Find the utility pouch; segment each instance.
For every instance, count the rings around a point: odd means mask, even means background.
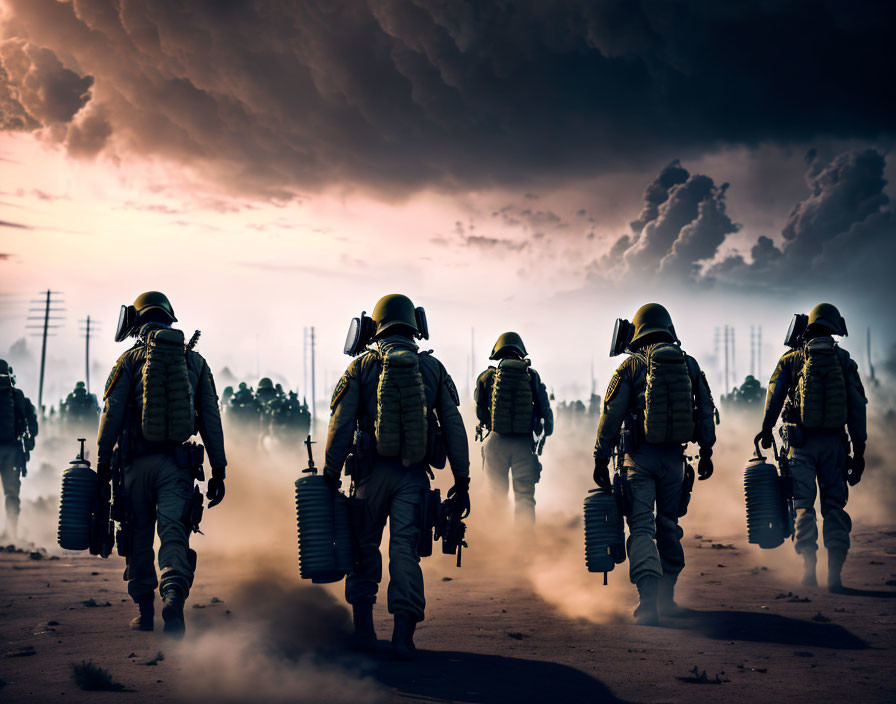
[[[805,435],[802,427],[795,423],[785,423],[784,428],[784,433],[787,446],[794,448],[800,448],[804,446],[805,442]]]
[[[204,460],[204,446],[191,442],[177,446],[174,450],[174,459],[175,463],[179,468],[188,470],[192,479],[199,481],[204,481],[205,477],[203,468]]]
[[[439,489],[422,489],[422,499],[418,509],[418,519],[419,533],[417,547],[417,554],[421,557],[430,557],[433,552],[433,531],[438,520],[441,499]]]
[[[619,449],[621,457],[634,452],[639,448],[642,432],[643,421],[636,412],[627,415],[624,421],[622,430],[620,434]]]
[[[446,466],[447,460],[447,450],[440,424],[433,415],[430,415],[427,446],[427,462],[431,467],[441,470]]]
[[[194,533],[200,533],[199,525],[200,526],[204,511],[204,497],[198,485],[194,485],[193,492],[190,500],[185,509],[185,514],[183,520],[184,524]]]
[[[626,468],[623,468],[615,474],[613,481],[613,493],[616,498],[621,515],[627,518],[631,516],[633,508],[633,498],[629,480],[622,475]]]
[[[680,499],[677,516],[681,517],[686,516],[695,481],[695,472],[692,466],[687,462],[685,466]]]

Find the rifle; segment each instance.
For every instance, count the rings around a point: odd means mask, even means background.
[[[779,467],[781,492],[785,503],[786,518],[785,537],[795,538],[794,484],[789,464],[788,454],[790,447],[788,434],[783,426],[779,431],[782,441],[781,448],[779,452],[773,441],[773,451]]]
[[[189,351],[193,350],[199,340],[201,333],[199,330],[195,330],[189,341],[186,346],[186,350]]]
[[[27,464],[30,460],[30,451],[28,445],[29,436],[27,432],[20,437],[17,449],[17,461],[16,463],[20,471],[20,476],[24,478],[27,476]]]
[[[98,481],[94,510],[92,515],[90,535],[90,544],[89,548],[90,554],[106,558],[111,554],[115,541],[115,530],[111,515],[112,507],[112,490],[109,481]],[[82,462],[86,462],[85,455],[85,445],[86,439],[80,437],[81,448],[79,458]]]
[[[442,554],[457,554],[457,567],[461,567],[462,557],[462,549],[469,546],[465,540],[466,526],[462,519],[462,510],[458,507],[456,497],[452,497],[441,503],[436,520],[434,535],[435,540],[442,539]]]
[[[128,514],[125,494],[122,461],[120,448],[114,452],[111,466],[112,472],[112,492],[111,519],[117,523],[117,528],[115,532],[115,542],[117,546],[117,553],[124,558],[131,555],[132,539],[133,535]]]

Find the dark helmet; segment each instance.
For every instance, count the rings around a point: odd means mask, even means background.
[[[78,381],[75,386],[75,390],[82,389],[86,389],[86,387],[85,382],[81,381]]]
[[[391,294],[383,297],[379,300],[373,310],[371,317],[375,326],[375,337],[382,337],[389,330],[399,326],[407,327],[414,333],[419,333],[415,306],[408,297],[400,294]]]
[[[260,391],[263,390],[270,390],[274,388],[272,380],[268,377],[264,377],[259,380],[257,389]]]
[[[240,382],[238,386],[238,389],[241,390],[247,390],[247,386],[246,382]]]
[[[489,358],[493,360],[500,358],[503,352],[508,352],[515,350],[522,358],[528,355],[521,337],[515,332],[509,331],[500,335],[493,348]]]
[[[634,333],[631,343],[635,343],[648,335],[659,333],[665,333],[671,336],[674,341],[678,341],[670,315],[664,306],[654,303],[648,303],[638,309],[632,321],[634,328]]]
[[[232,394],[234,390],[232,386],[230,385],[229,385],[224,388],[223,393],[226,394]]]
[[[158,310],[163,312],[170,320],[170,322],[177,322],[171,303],[163,293],[156,291],[149,291],[138,296],[134,301],[133,305],[137,313],[138,317],[143,317],[148,311]]]
[[[822,326],[834,334],[844,336],[848,335],[845,320],[838,310],[833,304],[827,303],[820,303],[811,310],[808,317],[808,325],[817,325]]]
[[[12,369],[9,365],[6,360],[0,359],[0,375],[5,375],[12,376]]]

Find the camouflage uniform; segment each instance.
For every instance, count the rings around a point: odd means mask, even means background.
[[[843,429],[813,430],[803,428],[800,433],[803,439],[798,447],[791,446],[788,453],[794,486],[794,507],[796,511],[795,550],[803,556],[814,574],[818,535],[815,506],[816,497],[820,490],[824,544],[830,555],[843,562],[850,545],[851,518],[844,509],[848,498],[848,486],[845,476],[847,461],[847,442]],[[770,435],[786,402],[790,400],[793,416],[784,420],[795,422],[799,419],[797,384],[805,359],[804,349],[795,349],[785,354],[778,363],[769,383],[762,431]],[[836,352],[842,367],[846,385],[847,427],[855,454],[863,455],[867,439],[866,424],[866,397],[856,364],[847,351],[836,345]],[[823,335],[822,340],[835,344],[832,337]]]
[[[337,478],[353,445],[356,428],[369,439],[371,446],[363,464],[367,465],[363,475],[352,477],[355,484],[355,496],[362,504],[362,513],[356,537],[360,555],[346,582],[346,600],[355,606],[374,603],[382,576],[380,544],[387,518],[390,524],[388,609],[391,614],[405,614],[415,621],[423,621],[425,604],[423,579],[417,552],[419,509],[424,490],[429,487],[428,466],[426,461],[404,467],[399,458],[379,456],[376,451],[375,424],[377,413],[377,389],[381,365],[380,353],[366,352],[351,363],[333,392],[324,471]],[[379,342],[379,350],[385,345],[403,348],[417,352],[426,398],[426,407],[434,412],[441,428],[453,476],[464,478],[469,476],[469,453],[466,433],[458,408],[459,400],[455,386],[444,366],[430,353],[419,353],[417,345],[404,336],[387,336]]]
[[[38,433],[38,422],[35,408],[24,392],[10,385],[0,390],[0,394],[12,394],[13,418],[15,440],[0,443],[0,479],[5,497],[6,533],[11,537],[17,536],[18,519],[20,511],[20,496],[21,478],[26,471],[22,443],[24,437],[30,451],[34,447],[33,442]]]
[[[627,548],[631,581],[636,584],[646,577],[665,577],[673,583],[685,565],[681,540],[683,532],[678,523],[684,468],[683,446],[677,443],[652,444],[640,439],[623,457],[623,467],[631,492],[631,510],[628,519],[629,533]],[[634,435],[640,434],[640,422],[626,419],[642,418],[645,405],[647,366],[643,358],[654,345],[647,345],[625,359],[611,378],[605,397],[595,445],[595,458],[608,459],[618,444],[623,423],[631,423]],[[696,360],[688,355],[686,359],[694,397],[696,427],[694,440],[703,449],[710,450],[715,442],[714,405],[708,383]]]
[[[143,369],[146,359],[146,346],[142,339],[120,357],[107,381],[98,439],[97,467],[110,466],[116,444],[121,456],[128,513],[132,522],[133,540],[124,575],[130,596],[137,602],[151,595],[158,585],[163,596],[171,588],[178,589],[185,599],[193,582],[197,554],[189,548],[189,512],[193,483],[190,468],[178,466],[173,444],[151,444],[142,437],[141,422],[143,395]],[[202,436],[211,468],[223,472],[226,462],[218,399],[211,371],[203,356],[192,350],[186,353],[189,382],[194,392],[195,430]],[[161,582],[156,577],[153,544],[156,526],[160,537],[159,563]]]
[[[535,486],[540,479],[542,466],[534,451],[532,431],[538,434],[543,430],[548,436],[553,433],[554,420],[546,388],[537,371],[529,368],[533,402],[533,430],[525,434],[502,434],[492,431],[484,441],[482,451],[483,465],[492,495],[502,500],[506,499],[510,482],[507,474],[511,473],[516,517],[533,524],[535,520]],[[490,365],[478,378],[474,392],[478,419],[484,427],[490,428],[492,391],[497,368]]]

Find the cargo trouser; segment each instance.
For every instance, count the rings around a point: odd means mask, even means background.
[[[128,583],[128,592],[134,600],[151,594],[158,585],[162,595],[170,588],[179,588],[186,597],[193,582],[197,554],[189,548],[188,513],[192,496],[193,482],[188,469],[178,467],[170,454],[148,454],[137,457],[124,471],[126,502],[133,533],[130,554],[123,577]],[[156,526],[160,540],[158,561],[161,575],[161,583],[156,577],[153,548]]]
[[[514,510],[516,519],[535,523],[535,486],[540,479],[541,467],[539,459],[532,451],[532,439],[530,435],[503,435],[493,432],[484,440],[482,451],[485,471],[493,498],[505,501],[510,484],[509,474],[511,476],[514,495]]]
[[[684,553],[680,542],[684,534],[677,521],[684,474],[684,459],[681,444],[654,445],[644,442],[637,450],[625,456],[624,466],[631,495],[631,515],[627,518],[630,534],[627,540],[627,551],[631,581],[635,584],[644,577],[666,575],[675,579],[684,567]]]
[[[9,533],[15,535],[17,528],[17,523],[20,510],[20,488],[21,482],[20,471],[16,464],[18,457],[19,447],[17,443],[1,443],[0,448],[0,478],[5,498],[5,505],[7,529]]]
[[[389,562],[388,611],[392,614],[407,614],[419,621],[423,621],[425,605],[424,584],[417,550],[421,504],[424,490],[429,489],[429,478],[422,466],[406,468],[393,461],[378,458],[365,476],[358,481],[355,490],[355,498],[361,502],[361,514],[356,536],[359,554],[353,570],[347,577],[345,591],[347,601],[352,604],[375,603],[379,584],[382,578],[382,558],[380,547],[387,518],[389,522]]]
[[[794,488],[794,507],[796,512],[795,547],[798,553],[812,557],[817,550],[818,533],[815,506],[816,497],[820,490],[821,513],[823,520],[823,541],[827,550],[845,554],[850,546],[851,519],[844,509],[848,498],[848,486],[844,476],[846,460],[846,448],[841,434],[803,431],[804,439],[801,447],[790,449],[789,456]]]

